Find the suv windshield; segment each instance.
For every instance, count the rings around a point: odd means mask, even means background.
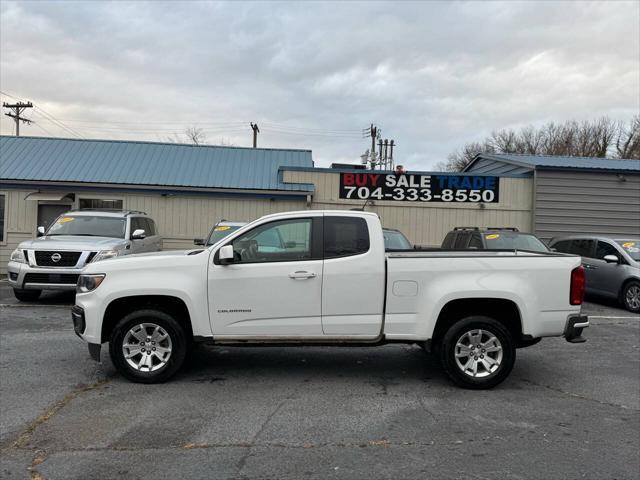
[[[71,235],[74,236],[96,236],[103,237],[124,238],[125,234],[126,222],[124,218],[101,216],[90,216],[82,215],[74,216],[66,215],[58,218],[54,224],[48,229],[47,236]]]
[[[616,240],[616,243],[620,245],[631,258],[636,261],[640,261],[640,241],[630,240]]]
[[[412,250],[411,244],[401,232],[395,230],[391,230],[383,229],[383,232],[385,247],[386,250]]]
[[[210,234],[206,244],[208,247],[216,243],[241,227],[242,226],[232,226],[226,225],[228,226],[216,226]]]
[[[503,249],[508,250],[512,249],[536,251],[537,252],[548,252],[549,250],[547,246],[534,235],[511,232],[497,232],[493,233],[487,233],[483,234],[484,241],[488,250],[498,250]]]

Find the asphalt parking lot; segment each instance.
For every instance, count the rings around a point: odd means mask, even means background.
[[[518,361],[510,378],[495,390],[475,392],[458,389],[450,384],[433,359],[416,347],[391,345],[377,348],[254,348],[200,347],[186,369],[172,382],[162,385],[133,385],[116,374],[103,348],[102,365],[90,360],[85,344],[73,334],[69,311],[73,295],[48,295],[34,305],[17,304],[5,282],[0,284],[0,478],[63,479],[162,479],[166,478],[239,479],[244,478],[299,479],[456,478],[465,479],[627,479],[640,478],[640,318],[612,305],[585,304],[583,311],[592,316],[586,344],[573,344],[554,338],[518,352]]]

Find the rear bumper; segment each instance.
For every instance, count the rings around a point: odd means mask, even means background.
[[[582,333],[584,329],[589,327],[589,321],[587,315],[570,315],[567,320],[564,332],[564,336],[566,340],[571,343],[581,343],[586,342],[586,338],[582,337]]]

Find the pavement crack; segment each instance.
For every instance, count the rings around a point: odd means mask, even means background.
[[[28,446],[35,431],[39,426],[45,423],[58,413],[58,412],[81,394],[99,388],[111,380],[109,379],[104,379],[89,385],[82,385],[77,387],[67,394],[61,399],[57,401],[45,409],[36,419],[31,422],[23,432],[19,434],[17,439],[13,443],[12,447],[17,448],[24,448]]]
[[[265,420],[262,424],[260,428],[254,436],[249,443],[249,447],[255,446],[256,439],[257,441],[271,420],[278,412],[289,398],[287,397],[280,401],[280,402],[272,412],[267,416]],[[251,453],[251,449],[252,448],[248,448],[246,453],[242,456],[238,462],[237,467],[238,471],[238,475],[240,475],[245,465],[247,460]]]
[[[521,381],[528,384],[544,388],[570,397],[592,402],[607,406],[614,407],[626,410],[639,411],[639,410],[625,405],[602,401],[583,395],[571,392],[566,391],[560,388],[535,382],[524,378],[520,378]]]

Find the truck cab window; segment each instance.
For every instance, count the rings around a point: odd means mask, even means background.
[[[363,218],[352,217],[338,217],[324,216],[324,255],[325,259],[361,254],[367,252],[370,246],[369,234],[366,222]]]
[[[251,263],[297,261],[311,259],[311,239],[312,223],[311,219],[296,219],[268,223],[257,227],[236,239],[232,243],[236,263]]]

